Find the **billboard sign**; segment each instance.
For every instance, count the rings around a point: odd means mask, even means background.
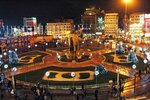
[[[149,32],[150,32],[150,18],[145,18],[144,21],[144,28],[146,33]]]

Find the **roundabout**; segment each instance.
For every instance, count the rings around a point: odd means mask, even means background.
[[[125,81],[124,85],[127,90],[132,85],[134,84],[133,81],[135,73],[137,73],[139,69],[143,72],[144,68],[140,66],[144,65],[143,60],[144,59],[139,56],[137,56],[138,60],[139,60],[137,64],[136,65],[137,69],[135,70],[132,69],[132,65],[131,63],[126,61],[128,57],[128,53],[120,54],[116,54],[114,49],[99,49],[98,51],[98,48],[94,50],[81,50],[80,53],[81,57],[77,57],[76,54],[71,54],[76,56],[70,58],[68,57],[67,59],[67,54],[65,48],[61,51],[49,49],[46,49],[46,51],[43,51],[35,50],[21,54],[18,57],[20,62],[16,64],[11,66],[6,70],[4,70],[5,73],[7,77],[14,75],[16,80],[17,84],[21,84],[24,86],[33,86],[37,84],[40,84],[41,86],[51,90],[52,89],[56,89],[56,90],[60,89],[67,90],[71,88],[81,89],[84,84],[84,89],[102,88],[107,87],[111,88],[109,87],[113,84],[112,83],[117,84],[118,74],[117,69],[119,69],[119,78]],[[64,56],[65,54],[67,60],[69,59],[70,61],[64,61],[59,58],[59,57]],[[15,73],[11,71],[12,66],[17,66],[17,70]],[[104,66],[100,68],[104,69],[101,71],[94,70],[100,65]],[[86,60],[82,60],[82,58],[85,54],[87,56]],[[127,92],[125,89],[124,94]],[[107,71],[104,74],[103,71]],[[74,76],[72,76],[72,73],[74,73]],[[81,59],[81,61],[77,60]]]
[[[46,52],[40,51],[32,51],[32,54],[36,54],[31,56],[30,52],[29,52],[24,55],[20,55],[19,58],[21,62],[17,64],[19,65],[20,66],[15,74],[16,74],[16,79],[21,81],[28,82],[32,84],[36,84],[36,83],[40,82],[47,85],[48,83],[52,85],[65,85],[69,84],[72,85],[74,81],[76,85],[87,84],[96,84],[96,78],[94,74],[94,70],[97,65],[99,64],[103,64],[108,71],[109,72],[105,75],[99,75],[98,78],[98,84],[104,84],[104,83],[108,84],[109,80],[113,80],[112,79],[116,80],[117,75],[115,70],[118,66],[117,67],[114,63],[113,67],[108,64],[110,63],[106,62],[107,58],[106,56],[102,55],[103,54],[106,52],[107,53],[112,51],[102,51],[104,50],[95,51],[88,53],[91,54],[92,52],[92,56],[89,60],[81,62],[63,62],[58,59],[57,54],[59,52],[51,50],[47,50]],[[120,74],[123,74],[119,76],[124,79],[131,77],[133,77],[132,76],[126,73],[124,73],[124,71],[128,72],[132,71],[127,68],[121,68]],[[71,72],[75,72],[76,74],[75,78],[71,77]],[[46,76],[45,74],[46,72],[50,72],[50,76]],[[21,66],[18,64],[22,64],[24,66]]]

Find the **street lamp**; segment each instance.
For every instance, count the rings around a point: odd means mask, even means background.
[[[30,44],[29,46],[28,44],[28,48],[31,48]]]
[[[124,27],[125,35],[127,31],[127,13],[128,3],[132,2],[130,1],[132,0],[124,0],[125,6],[125,10],[124,23],[125,26]]]
[[[7,69],[8,68],[8,64],[4,64],[4,68]]]
[[[0,55],[0,65],[2,65],[3,61],[2,62],[2,57],[3,57],[1,53]]]
[[[13,90],[12,94],[16,95],[14,94],[16,94],[15,81],[14,74],[15,76],[14,72],[18,71],[17,70],[17,69],[18,68],[14,67],[11,69],[13,73],[12,75],[12,82]]]
[[[120,88],[121,90],[120,78],[120,68],[117,67],[116,71],[117,73],[117,84],[119,96],[118,95],[119,100],[120,100],[121,93]]]
[[[48,87],[49,85],[49,80],[50,72],[48,70],[45,74],[45,75],[48,79]]]
[[[8,54],[5,52],[2,54],[5,56]]]
[[[148,63],[147,59],[144,59],[143,61],[145,65],[144,68],[144,69],[147,75],[147,68],[146,64],[148,64]]]
[[[48,43],[46,41],[45,45],[48,46]]]
[[[120,70],[117,66],[116,73],[117,71],[117,86],[119,86],[120,74],[119,76]]]
[[[134,94],[135,96],[135,91],[136,79],[136,72],[135,68],[136,70],[136,65],[134,65],[136,64],[132,65],[132,67],[135,71],[134,76]]]
[[[71,72],[71,76],[73,79],[73,89],[74,87],[74,80],[76,75],[75,72]]]
[[[18,50],[16,47],[15,49],[16,53]]]
[[[100,74],[98,68],[96,66],[94,73],[94,74],[96,78],[96,86],[97,84],[97,76]]]

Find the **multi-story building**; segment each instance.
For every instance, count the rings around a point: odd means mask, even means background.
[[[150,43],[150,14],[144,14],[144,28],[143,26],[144,33],[143,38],[143,42],[148,43]]]
[[[140,42],[150,43],[149,41],[150,37],[150,14],[138,13],[132,13],[134,14],[130,14],[129,21],[129,33],[131,36],[132,43],[133,42],[137,42],[142,43]]]
[[[104,30],[104,10],[103,10],[93,7],[89,8],[86,8],[85,12],[84,13],[81,17],[82,25],[82,30],[85,35],[90,34],[88,35],[93,35],[91,34],[95,35],[96,33],[100,33],[101,31],[101,34]]]
[[[23,19],[24,27],[25,31],[24,29],[25,32],[25,35],[36,35],[37,33],[37,19],[34,17],[30,17],[32,18],[25,18]]]
[[[118,31],[118,13],[105,13],[104,21],[105,25],[104,23],[105,27],[105,35],[109,34],[115,36],[117,35]]]
[[[45,35],[44,32],[43,25],[42,24],[38,24],[37,30],[37,34],[40,35]]]
[[[71,32],[73,28],[73,26],[72,22],[68,21],[65,22],[65,21],[61,22],[49,23],[47,23],[47,35],[52,35],[54,39],[55,38],[64,38],[69,37],[69,35]]]
[[[141,42],[142,41],[142,37],[144,34],[143,26],[144,24],[144,16],[146,16],[142,13],[132,13],[134,14],[130,14],[129,19],[129,34],[131,37],[131,41],[134,42],[134,41]]]
[[[3,25],[4,23],[2,19],[0,19],[0,37],[3,37],[4,35],[4,29]]]

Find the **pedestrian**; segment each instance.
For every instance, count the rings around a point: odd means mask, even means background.
[[[1,100],[3,100],[4,96],[3,92],[2,94],[1,92]]]
[[[86,90],[84,90],[82,95],[82,99],[85,100],[86,100],[86,96],[87,94]]]
[[[10,92],[12,88],[12,84],[10,80],[8,80],[7,87],[8,91]]]
[[[79,100],[79,95],[77,93],[77,99],[75,100]]]
[[[84,84],[82,84],[82,90],[84,90]]]
[[[51,100],[53,100],[53,95],[50,96]]]
[[[118,91],[116,87],[117,86],[113,86],[112,90],[113,94],[113,97],[117,97],[118,95],[117,91],[118,93]]]
[[[142,73],[141,69],[139,69],[139,78],[142,79],[141,75]]]
[[[28,95],[27,94],[25,95],[23,100],[27,100],[28,99]]]
[[[122,79],[120,79],[119,82],[119,89],[121,89],[122,83]]]
[[[73,88],[70,89],[70,93],[72,96],[74,91]]]
[[[96,88],[95,93],[95,100],[98,100],[98,90]]]

